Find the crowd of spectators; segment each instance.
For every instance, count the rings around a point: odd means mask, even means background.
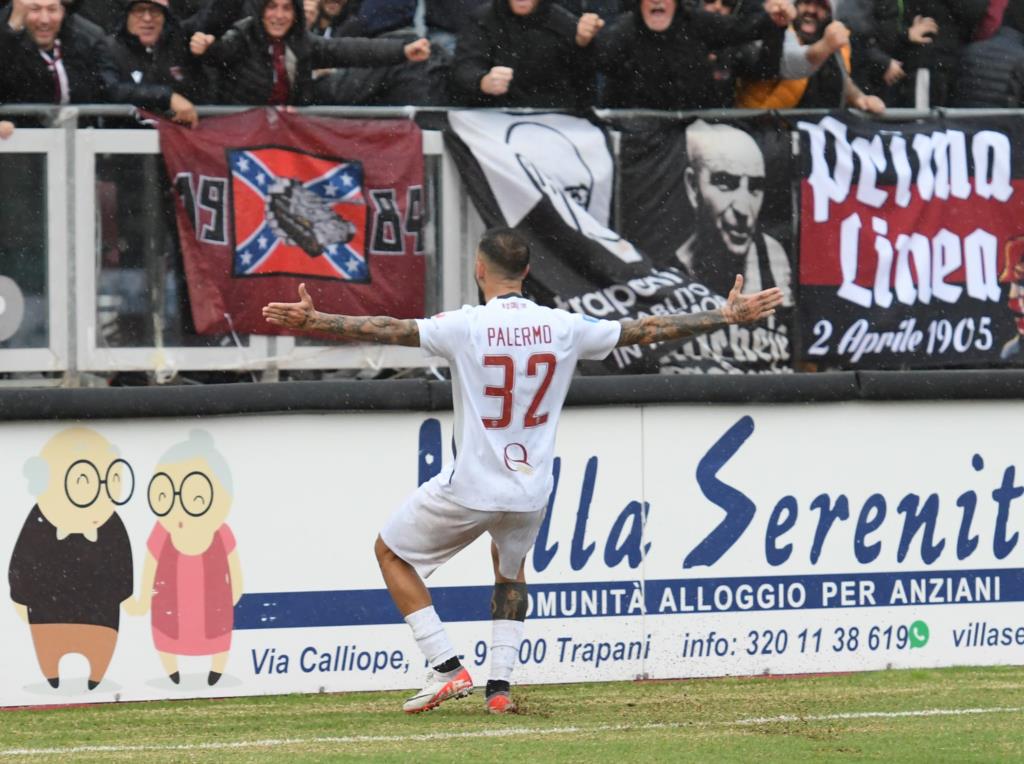
[[[891,106],[1019,106],[1024,98],[1024,0],[399,0],[0,0],[0,103],[122,103],[166,113],[185,125],[197,122],[197,104],[266,105],[418,105],[584,109],[590,106],[671,110],[726,108],[854,107],[877,113]],[[11,128],[0,121],[0,138]]]

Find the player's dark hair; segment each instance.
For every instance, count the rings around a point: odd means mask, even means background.
[[[499,270],[506,278],[520,278],[524,275],[530,260],[530,250],[528,241],[522,234],[511,228],[501,227],[490,229],[483,234],[478,245],[478,249],[488,262]]]

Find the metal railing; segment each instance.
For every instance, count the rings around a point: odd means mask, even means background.
[[[157,383],[172,381],[179,372],[224,372],[273,380],[281,370],[360,370],[428,368],[433,363],[414,348],[332,344],[302,338],[255,335],[204,337],[191,333],[176,238],[156,130],[126,128],[139,114],[132,106],[0,105],[0,117],[30,119],[46,127],[18,129],[12,138],[0,142],[0,183],[5,201],[0,207],[0,383],[83,385],[126,372],[146,372]],[[469,255],[484,226],[468,198],[436,125],[448,109],[424,107],[305,107],[300,113],[345,118],[414,119],[426,126],[423,136],[429,217],[426,241],[427,275],[424,300],[428,312],[477,301]],[[593,114],[611,129],[614,147],[616,119],[683,120],[699,114],[706,119],[750,116],[749,110],[695,111],[594,110]],[[892,109],[883,118],[901,121],[930,118],[1024,116],[1024,110],[996,109],[945,110]],[[795,119],[825,115],[827,110],[779,110],[778,116]],[[239,112],[239,107],[200,107],[203,117]],[[9,294],[11,281],[26,282],[21,294]],[[523,108],[517,113],[551,112]]]
[[[124,372],[147,372],[156,383],[172,381],[179,372],[227,372],[274,380],[280,370],[361,370],[423,368],[435,364],[415,348],[327,343],[301,338],[263,335],[202,337],[191,332],[176,237],[156,130],[79,127],[79,121],[124,124],[138,113],[132,107],[110,106],[57,107],[39,106],[0,107],[0,116],[20,115],[51,126],[17,130],[12,138],[0,143],[0,184],[7,199],[45,175],[45,199],[25,200],[25,205],[40,212],[35,219],[0,219],[0,278],[0,332],[0,379],[14,377],[17,384],[87,385]],[[483,227],[465,196],[454,165],[446,155],[440,132],[425,129],[423,141],[429,216],[425,239],[426,277],[424,300],[428,312],[477,299],[465,243],[478,236]],[[412,118],[413,108],[303,108],[303,113],[354,118]],[[13,277],[36,285],[20,295],[9,294]],[[200,112],[207,116],[239,112],[239,108],[205,107]],[[12,335],[4,330],[5,322],[21,325]]]

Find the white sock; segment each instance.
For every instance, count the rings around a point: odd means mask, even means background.
[[[525,628],[525,622],[516,620],[504,620],[494,619],[492,623],[491,662],[490,679],[509,682],[511,678],[513,670],[518,659],[519,651]]]
[[[456,651],[450,641],[442,623],[432,605],[407,615],[405,620],[412,629],[415,640],[431,667],[435,667],[456,656]]]

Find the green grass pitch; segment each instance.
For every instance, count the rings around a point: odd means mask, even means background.
[[[481,692],[416,717],[400,711],[403,692],[275,696],[209,700],[112,704],[40,710],[0,711],[0,762],[104,762],[278,762],[378,761],[397,762],[463,761],[486,762],[597,762],[774,761],[1001,762],[1024,761],[1024,667],[992,667],[897,671],[787,678],[742,678],[514,687],[522,713],[495,718],[484,713]]]

